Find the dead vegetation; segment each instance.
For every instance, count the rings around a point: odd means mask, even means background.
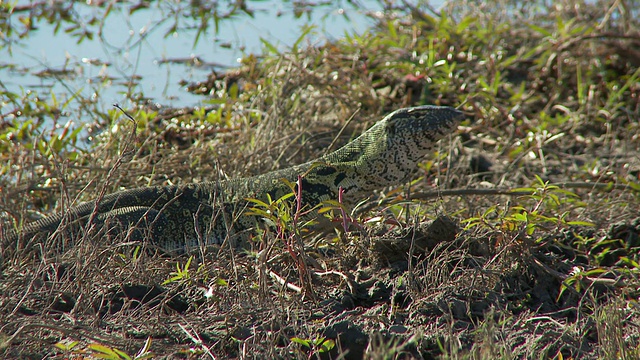
[[[195,256],[168,257],[136,251],[136,247],[90,239],[60,255],[44,244],[39,259],[0,256],[0,345],[5,357],[58,358],[85,356],[207,358],[431,358],[508,359],[517,358],[632,359],[640,357],[640,294],[639,145],[640,91],[638,7],[634,1],[516,5],[506,1],[485,5],[460,0],[447,7],[439,18],[426,9],[402,5],[379,18],[375,31],[321,46],[245,59],[242,67],[189,86],[214,101],[199,109],[155,109],[142,105],[129,111],[138,122],[135,137],[131,139],[132,124],[114,110],[87,151],[75,146],[70,130],[50,130],[39,119],[48,115],[28,115],[5,120],[0,139],[3,166],[0,171],[1,225],[4,229],[35,218],[37,214],[63,210],[98,193],[136,186],[168,184],[251,175],[300,163],[346,143],[392,109],[424,103],[461,107],[470,119],[422,165],[411,184],[376,194],[354,214],[352,231],[319,236],[294,230],[284,241],[265,234],[263,240],[272,250],[248,254],[210,247]],[[433,220],[447,225],[434,230]],[[307,247],[296,245],[301,236]]]

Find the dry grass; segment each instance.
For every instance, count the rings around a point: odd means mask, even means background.
[[[640,86],[636,49],[640,44],[638,17],[626,16],[635,7],[625,2],[590,4],[567,2],[554,7],[507,11],[509,2],[480,6],[461,1],[446,9],[456,21],[434,18],[422,9],[401,9],[380,19],[377,31],[335,43],[284,54],[246,59],[243,67],[191,86],[216,101],[203,109],[169,109],[159,113],[144,106],[129,110],[138,122],[135,139],[130,139],[131,124],[114,110],[109,121],[88,152],[69,145],[50,152],[32,144],[50,144],[60,133],[43,131],[46,125],[36,124],[21,133],[14,128],[22,119],[8,121],[0,142],[4,166],[0,175],[1,226],[10,227],[41,212],[62,211],[97,194],[136,186],[170,184],[251,175],[300,163],[346,143],[392,109],[422,103],[459,106],[470,116],[458,135],[447,140],[423,164],[410,188],[388,189],[375,196],[354,219],[364,227],[347,234],[304,235],[305,247],[291,251],[267,235],[264,240],[273,249],[260,255],[205,248],[190,261],[187,256],[168,257],[142,252],[117,242],[84,241],[62,254],[45,243],[37,260],[2,251],[0,286],[0,337],[5,356],[31,358],[94,355],[116,348],[132,356],[151,338],[149,352],[157,356],[185,358],[441,358],[464,359],[557,358],[636,358],[640,356],[639,272],[640,223],[638,219]],[[452,218],[461,226],[455,239],[429,240],[433,230],[424,224],[442,215]],[[480,194],[480,189],[519,189],[519,196]],[[436,190],[474,189],[462,196],[439,196]],[[588,189],[575,183],[612,183],[612,189]],[[395,254],[376,245],[385,241],[396,241]],[[80,342],[66,351],[53,344]],[[420,200],[406,204],[406,194]]]

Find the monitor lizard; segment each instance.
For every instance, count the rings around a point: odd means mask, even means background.
[[[302,202],[308,210],[327,200],[337,200],[341,190],[344,206],[350,207],[375,191],[391,185],[399,185],[410,178],[418,163],[440,138],[452,133],[464,117],[463,113],[450,107],[424,105],[393,111],[358,137],[336,151],[302,164],[252,177],[172,186],[151,186],[119,191],[73,207],[63,213],[54,214],[24,225],[21,229],[5,231],[2,243],[3,251],[10,249],[18,251],[43,238],[57,239],[68,245],[76,238],[85,234],[127,235],[129,239],[140,240],[150,238],[154,246],[166,252],[182,252],[200,245],[219,244],[228,239],[239,238],[254,229],[259,218],[247,214],[246,209],[252,206],[251,198],[266,202],[292,192],[291,184],[301,183]]]

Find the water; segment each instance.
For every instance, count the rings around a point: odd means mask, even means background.
[[[82,31],[82,27],[73,29],[69,23],[62,25],[54,35],[54,26],[44,21],[36,21],[37,30],[31,30],[28,36],[0,48],[0,85],[6,91],[18,94],[35,93],[45,99],[54,94],[58,102],[63,104],[68,100],[67,108],[78,106],[81,101],[91,101],[100,109],[107,110],[113,103],[130,104],[127,94],[135,94],[166,106],[195,106],[205,98],[188,93],[180,81],[192,82],[205,80],[212,69],[221,70],[238,65],[238,61],[244,54],[262,52],[261,38],[283,50],[296,41],[304,24],[316,25],[317,35],[311,36],[302,44],[320,44],[327,40],[340,38],[347,32],[363,33],[372,23],[365,12],[382,10],[378,1],[360,1],[362,8],[356,9],[347,2],[337,2],[328,7],[314,8],[310,21],[305,15],[296,20],[289,5],[277,1],[249,2],[249,6],[254,10],[254,18],[244,15],[221,22],[217,33],[211,28],[195,42],[196,30],[169,31],[176,21],[170,15],[171,6],[185,6],[177,2],[152,3],[151,7],[128,14],[132,4],[116,5],[105,18],[103,8],[77,3],[73,4],[73,11],[85,23],[86,29],[93,32],[93,40],[85,39],[81,42],[73,35]],[[28,13],[13,13],[9,21],[17,25],[22,17],[27,17]],[[177,18],[183,26],[198,22],[184,18]],[[103,21],[102,32],[99,25],[87,23],[93,18]],[[11,110],[4,101],[0,109],[4,115]],[[20,0],[17,5],[30,5],[28,1]]]

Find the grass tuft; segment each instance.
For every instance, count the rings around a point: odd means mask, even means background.
[[[349,214],[336,198],[319,209],[320,217],[337,221],[328,233],[307,231],[306,209],[293,192],[287,198],[253,204],[253,214],[276,225],[260,233],[251,254],[211,247],[186,256],[170,257],[153,252],[144,244],[87,233],[65,252],[58,243],[32,241],[29,252],[17,252],[18,244],[2,244],[0,251],[0,354],[10,358],[94,356],[108,358],[188,357],[237,358],[378,358],[503,359],[520,358],[588,359],[640,357],[639,307],[640,287],[640,158],[639,18],[637,1],[483,2],[449,1],[439,13],[424,5],[385,3],[387,10],[374,16],[371,30],[315,46],[304,47],[306,37],[318,29],[306,27],[291,50],[280,49],[264,39],[265,54],[246,56],[239,67],[184,86],[202,97],[202,106],[191,108],[159,108],[132,92],[125,110],[136,120],[134,125],[120,109],[101,110],[94,100],[74,91],[53,94],[13,93],[0,84],[0,234],[46,215],[124,188],[185,183],[248,176],[305,162],[347,143],[392,109],[421,104],[459,106],[468,116],[456,135],[440,143],[409,184],[374,193]],[[195,41],[201,41],[208,27],[252,9],[216,10],[205,4],[188,14],[202,23]],[[43,2],[33,9],[51,6],[22,22],[53,21],[61,27],[79,21],[73,11]],[[0,31],[14,42],[25,29],[0,20]],[[88,25],[67,29],[81,42],[101,29]],[[22,6],[0,5],[21,14]]]

